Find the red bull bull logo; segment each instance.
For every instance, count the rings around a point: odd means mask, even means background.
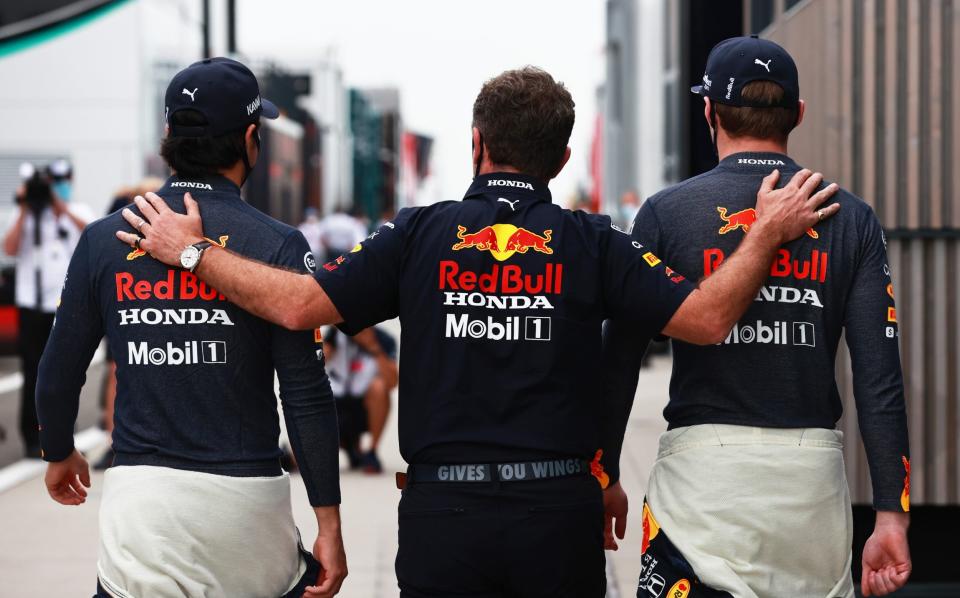
[[[148,254],[145,250],[135,248],[129,252],[126,258],[127,261],[131,261]],[[205,240],[222,248],[226,247],[227,240],[229,239],[229,235],[223,235],[219,237],[219,242],[205,237]]]
[[[599,483],[602,489],[606,489],[609,485],[610,480],[609,475],[605,472],[604,467],[601,461],[603,454],[603,450],[599,448],[596,452],[594,457],[590,464],[591,473]]]
[[[642,535],[641,554],[645,554],[651,542],[658,534],[660,528],[645,500],[642,511]]]
[[[508,259],[515,253],[525,254],[531,249],[537,252],[550,255],[554,250],[547,245],[552,241],[552,230],[548,229],[544,231],[542,236],[524,228],[519,228],[511,224],[493,224],[485,227],[474,233],[468,233],[466,227],[458,225],[457,238],[461,240],[453,245],[452,249],[456,251],[472,248],[482,251],[488,251],[497,261],[504,261]]]
[[[908,458],[902,455],[902,461],[905,471],[904,485],[901,496],[901,506],[904,512],[910,512],[910,462]]]
[[[752,208],[748,208],[728,215],[726,207],[716,207],[721,219],[725,224],[718,230],[719,234],[724,235],[740,228],[745,234],[756,220],[756,211]],[[814,239],[818,239],[819,235],[814,229],[810,228],[805,232],[808,236]]]

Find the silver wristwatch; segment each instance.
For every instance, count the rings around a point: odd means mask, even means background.
[[[180,253],[180,264],[182,268],[192,273],[196,269],[200,262],[201,256],[206,249],[212,245],[207,241],[203,241],[187,247]]]

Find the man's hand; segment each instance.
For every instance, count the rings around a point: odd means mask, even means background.
[[[61,461],[48,463],[45,479],[45,484],[49,494],[55,501],[65,505],[79,505],[85,502],[87,494],[86,488],[91,486],[88,462],[78,451],[74,450],[67,458]]]
[[[149,191],[145,197],[136,195],[134,202],[144,216],[141,218],[126,207],[122,212],[124,219],[139,232],[135,233],[120,231],[116,233],[117,238],[132,247],[142,249],[159,261],[172,266],[180,266],[180,256],[185,248],[203,240],[203,228],[198,204],[188,192],[183,198],[187,214],[180,214],[170,209],[162,198]]]
[[[337,594],[348,572],[345,552],[342,539],[339,511],[339,506],[331,507],[318,507],[314,509],[318,519],[318,535],[313,547],[313,554],[322,567],[315,586],[306,587],[303,598],[329,598]]]
[[[614,530],[620,541],[624,539],[626,530],[628,509],[628,498],[619,481],[603,490],[604,514],[605,523],[604,528],[604,549],[609,550],[618,550],[618,545],[614,537]]]
[[[909,525],[909,517],[908,513],[878,512],[874,531],[864,546],[862,561],[862,569],[861,590],[864,596],[884,596],[904,586],[908,579],[912,569],[907,538],[907,529]]]
[[[817,210],[839,188],[833,184],[815,193],[815,189],[822,181],[821,174],[811,175],[809,170],[799,171],[783,189],[774,189],[779,177],[779,171],[775,170],[764,178],[757,197],[756,212],[757,218],[737,250],[712,274],[702,281],[681,305],[663,330],[663,334],[690,343],[704,345],[722,343],[734,325],[753,303],[762,285],[769,276],[771,264],[782,244],[806,233],[816,223],[835,214],[841,208],[838,203]]]
[[[778,241],[777,245],[793,240],[812,230],[815,225],[835,214],[840,208],[839,203],[816,209],[837,191],[838,187],[835,183],[816,193],[813,191],[823,182],[823,176],[819,173],[813,174],[809,169],[803,169],[794,175],[788,184],[780,189],[774,189],[780,174],[776,169],[764,179],[757,195],[755,227],[762,227],[771,232]]]

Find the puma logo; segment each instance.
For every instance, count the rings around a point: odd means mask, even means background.
[[[183,88],[182,93],[182,95],[186,95],[190,96],[192,101],[195,101],[195,96],[194,98],[195,93],[199,90],[196,87],[192,92],[185,88]]]
[[[758,58],[756,58],[754,62],[754,64],[760,65],[764,67],[769,74],[770,70],[769,66],[772,61],[772,59],[767,59],[769,60],[765,63]]]
[[[500,197],[502,198],[498,198],[497,202],[504,202],[509,204],[511,208],[512,211],[515,211],[515,204],[519,202],[519,200],[510,201],[510,200]]]

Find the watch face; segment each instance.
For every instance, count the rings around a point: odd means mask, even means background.
[[[182,251],[180,258],[181,265],[184,269],[191,270],[194,268],[199,260],[200,252],[195,246],[189,246]]]

